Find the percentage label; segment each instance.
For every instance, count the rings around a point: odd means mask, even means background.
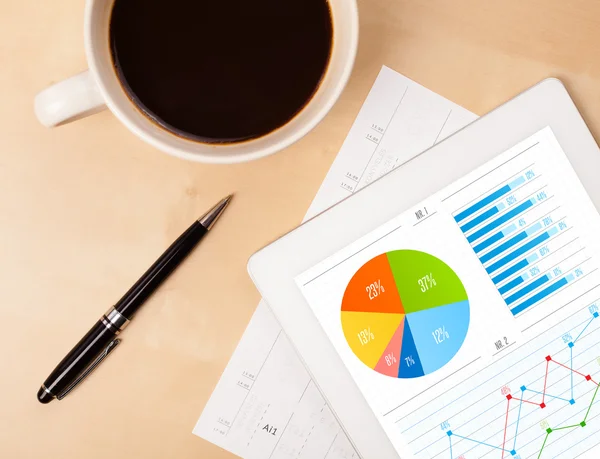
[[[519,226],[521,227],[526,225],[526,220],[522,218],[520,219],[519,220]]]
[[[416,362],[412,356],[408,356],[403,359],[405,360],[407,367],[411,368],[410,367],[416,364]]]
[[[553,272],[554,276],[558,276],[558,275],[562,274],[562,271],[560,267],[557,267],[553,269]]]
[[[529,271],[531,276],[534,276],[540,273],[540,268],[536,266],[533,266]]]
[[[424,293],[437,286],[436,280],[434,278],[432,273],[426,275],[417,281],[420,288],[422,293]]]
[[[544,421],[541,421],[539,425],[540,425],[541,430],[545,432],[550,428],[550,425],[548,421],[546,420],[542,420]]]
[[[553,221],[552,217],[546,217],[544,218],[543,219],[543,223],[545,227],[546,227],[552,224],[553,222]]]
[[[501,388],[501,394],[504,396],[511,394],[511,390],[509,386],[507,385],[506,385]]]
[[[567,229],[567,224],[564,222],[559,222],[559,230],[562,230],[560,231]]]
[[[375,335],[371,332],[370,328],[364,328],[366,329],[360,331],[358,334],[358,338],[360,342],[363,346],[368,344],[375,339]]]
[[[526,175],[527,180],[530,180],[534,178],[535,176],[535,174],[533,170],[528,170],[525,175]]]
[[[542,247],[539,250],[540,255],[543,256],[544,256],[551,252],[550,251],[549,247],[547,245]]]
[[[506,200],[507,204],[510,206],[516,203],[517,202],[517,198],[513,195],[510,195]]]
[[[387,355],[386,354],[385,359],[387,366],[391,366],[397,362],[396,358],[393,353],[391,353]]]
[[[366,290],[369,296],[369,300],[372,300],[376,298],[380,295],[385,292],[385,288],[381,285],[381,281],[377,279],[377,281],[371,284],[366,287]]]
[[[573,341],[572,335],[570,333],[566,333],[566,334],[562,336],[563,341],[566,345],[567,344]]]
[[[438,345],[447,340],[451,338],[448,332],[446,331],[445,326],[443,326],[433,331],[432,334],[434,340]]]
[[[449,430],[451,426],[449,422],[450,421],[443,421],[440,425],[441,430],[445,432]]]
[[[591,305],[590,305],[588,309],[589,311],[592,315],[597,312],[599,311],[598,307],[596,303],[595,303]]]
[[[541,201],[547,198],[547,195],[545,191],[542,191],[538,193],[537,196],[536,195],[538,201]]]
[[[577,268],[575,271],[576,278],[577,277],[579,277],[583,275],[583,270],[581,268]]]

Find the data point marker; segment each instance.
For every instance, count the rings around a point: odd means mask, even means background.
[[[574,347],[574,343],[573,342],[569,342],[568,344],[569,348],[573,348]]]
[[[546,361],[551,361],[552,360],[551,356],[547,356],[546,359]]]
[[[543,409],[547,406],[546,405],[545,403],[541,403],[540,406],[541,409]]]
[[[509,395],[506,395],[507,400],[511,400],[513,398],[511,394],[507,394]]]
[[[525,392],[527,390],[526,386],[521,386],[521,388],[520,388],[522,392]]]
[[[572,405],[576,404],[575,403],[575,400],[573,399],[572,399],[568,402]]]
[[[584,421],[582,421],[580,425],[582,426],[580,427],[585,427],[586,426],[586,422]]]
[[[511,450],[510,453],[512,456],[516,456],[516,454],[517,454],[515,450]]]
[[[594,312],[593,316],[594,318],[598,318],[600,315],[598,312]]]
[[[552,429],[550,428],[549,428],[545,431],[549,434],[552,433]]]
[[[449,437],[453,435],[452,431],[450,430],[446,432],[448,433],[447,434]]]
[[[585,377],[587,381],[590,381],[591,380],[591,376],[590,375],[586,375],[586,377]]]

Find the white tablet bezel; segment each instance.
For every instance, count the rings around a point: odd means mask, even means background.
[[[399,457],[387,436],[294,281],[297,276],[356,240],[545,127],[550,126],[595,205],[600,210],[600,182],[595,177],[600,171],[600,150],[562,83],[555,78],[543,81],[357,193],[292,231],[253,255],[248,264],[248,270],[259,291],[271,308],[359,453],[365,459],[394,459]]]

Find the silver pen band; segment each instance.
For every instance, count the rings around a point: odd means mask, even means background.
[[[43,383],[41,387],[43,389],[45,393],[46,393],[52,397],[54,398],[55,396]]]
[[[113,307],[112,307],[101,317],[101,321],[105,326],[107,328],[117,335],[121,332],[126,328],[130,321],[130,320],[120,313]]]

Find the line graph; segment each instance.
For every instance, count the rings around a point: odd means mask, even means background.
[[[450,421],[443,421],[440,426],[449,439],[449,445],[450,459],[466,459],[464,454],[455,457],[453,453],[456,439],[487,447],[493,450],[500,450],[501,458],[510,457],[517,459],[523,459],[519,453],[519,428],[521,419],[525,416],[525,410],[529,409],[542,410],[546,409],[548,400],[555,400],[572,407],[580,400],[574,396],[576,378],[594,388],[593,393],[582,420],[573,424],[552,427],[548,421],[543,421],[539,424],[545,431],[545,436],[537,454],[537,459],[541,458],[548,443],[549,438],[553,433],[586,427],[593,406],[597,398],[600,386],[590,374],[585,374],[573,368],[574,351],[579,340],[588,329],[600,316],[597,304],[592,304],[588,309],[591,317],[573,340],[572,333],[566,333],[561,337],[569,352],[569,361],[565,364],[548,355],[539,364],[544,370],[542,391],[535,390],[533,385],[522,385],[515,393],[507,384],[500,389],[501,394],[506,400],[506,411],[503,421],[502,443],[498,445],[492,443],[487,439],[480,440],[470,436],[464,436],[451,429]],[[570,398],[565,398],[564,393],[557,395],[548,391],[548,381],[552,366],[568,371],[569,375],[570,386],[567,391]],[[514,404],[518,404],[516,421],[509,423],[511,410]],[[509,430],[514,425],[512,446],[507,437]]]

